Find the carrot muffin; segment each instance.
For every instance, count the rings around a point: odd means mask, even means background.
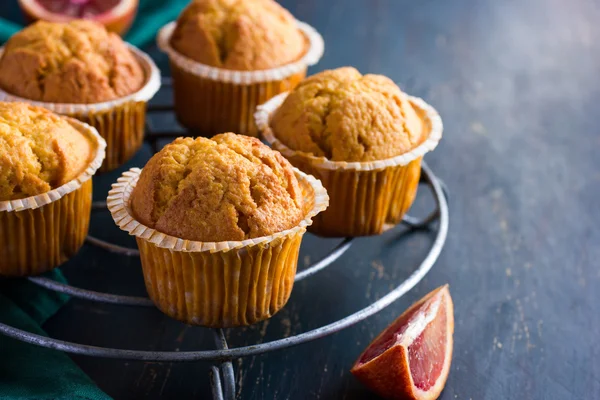
[[[171,43],[174,49],[193,60],[204,64],[225,69],[242,70],[258,70],[276,67],[297,60],[306,50],[306,39],[298,28],[293,16],[276,2],[272,0],[195,0],[187,6],[177,20],[177,26],[171,38]]]
[[[316,74],[302,81],[277,110],[272,117],[271,126],[280,141],[291,149],[310,153],[318,157],[322,156],[333,161],[368,161],[381,160],[405,153],[420,144],[423,138],[421,122],[406,96],[390,78],[379,75],[362,75],[353,67],[345,67]]]
[[[11,37],[6,44],[0,62],[0,87],[8,92],[24,98],[36,101],[59,103],[94,103],[107,101],[128,95],[140,89],[145,81],[144,72],[138,61],[117,34],[107,32],[103,25],[85,20],[76,20],[68,23],[55,23],[40,21],[24,29]]]
[[[24,103],[10,103],[0,102],[0,201],[19,199],[44,193],[60,186],[72,180],[84,171],[90,163],[93,152],[90,140],[64,119],[42,108],[30,106]]]
[[[248,325],[270,317],[283,307],[289,298],[294,282],[301,240],[312,218],[327,207],[328,197],[319,181],[293,168],[285,158],[256,139],[226,132],[211,138],[178,138],[152,157],[143,170],[133,169],[123,174],[110,192],[107,203],[115,221],[122,229],[136,236],[147,290],[157,307],[169,316],[187,323],[218,328]]]
[[[268,235],[294,227],[303,218],[302,197],[296,177],[289,162],[256,139],[247,137],[237,137],[232,132],[215,136],[211,139],[201,138],[180,138],[165,147],[150,160],[144,168],[137,185],[132,194],[132,210],[137,219],[144,224],[166,234],[190,240],[211,242],[241,240]]]
[[[117,168],[132,157],[143,144],[146,105],[160,87],[160,74],[150,57],[132,46],[126,44],[117,34],[108,32],[103,25],[87,20],[74,20],[62,23],[38,21],[12,36],[1,50],[0,61],[0,101],[30,102],[60,114],[76,118],[95,127],[107,143],[106,158],[101,170],[107,171]]]
[[[0,102],[0,244],[0,276],[28,276],[41,274],[65,262],[80,249],[85,239],[89,226],[92,195],[92,176],[100,166],[104,157],[105,143],[95,129],[76,120],[59,116],[45,109],[18,102]]]
[[[292,15],[274,0],[194,0],[182,12],[176,22],[168,23],[160,32],[158,38],[159,47],[169,54],[173,79],[176,115],[180,123],[202,135],[211,136],[219,132],[230,131],[257,137],[257,132],[252,115],[257,105],[282,92],[292,89],[306,74],[307,67],[316,63],[323,53],[323,42],[319,34],[309,26],[294,19]]]
[[[267,141],[300,169],[321,179],[331,198],[331,207],[317,217],[311,228],[313,232],[326,236],[358,236],[378,234],[399,222],[414,200],[419,180],[422,155],[434,148],[441,137],[441,120],[435,111],[421,100],[407,96],[389,79],[380,75],[362,75],[355,68],[346,67],[319,73],[304,80],[290,94],[278,96],[259,108],[256,116],[258,125]]]

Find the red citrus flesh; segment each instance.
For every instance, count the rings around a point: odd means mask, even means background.
[[[388,327],[386,329],[382,334],[372,342],[360,358],[360,363],[365,363],[378,356],[398,342],[398,338],[403,334],[408,327],[408,322],[410,319],[419,309],[415,308],[414,310],[408,310],[404,313]]]
[[[438,315],[412,343],[409,347],[409,362],[411,373],[415,386],[424,391],[426,391],[433,387],[442,370],[446,350],[447,320],[445,312],[440,312]]]
[[[36,2],[50,13],[59,14],[75,18],[92,18],[116,7],[122,0],[36,0]]]
[[[105,25],[108,30],[122,35],[127,31],[134,19],[138,4],[138,0],[19,0],[19,4],[26,16],[30,21],[43,20],[54,22],[66,22],[75,19],[90,19]]]
[[[453,344],[452,338],[454,323],[452,301],[447,285],[435,290],[413,305],[398,318],[375,339],[358,359],[351,371],[361,382],[383,397],[390,399],[403,399],[426,400],[436,399],[442,391],[449,371]]]

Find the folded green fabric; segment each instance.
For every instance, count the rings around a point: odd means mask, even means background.
[[[190,0],[140,0],[138,13],[131,29],[126,36],[125,39],[136,46],[142,47],[151,43],[154,41],[157,31],[166,23],[177,18],[182,9],[188,4]],[[18,13],[11,12],[10,17],[0,10],[1,15],[0,20],[0,42],[4,42],[16,32],[22,28],[21,22],[22,18]],[[17,0],[10,0],[15,2]]]
[[[138,47],[142,47],[154,42],[157,33],[160,28],[168,22],[175,20],[184,7],[191,1],[189,0],[141,0],[137,16],[131,29],[124,39]]]
[[[61,352],[28,344],[0,335],[0,400],[68,400],[72,399],[107,400],[112,399],[100,390],[76,365],[67,355]],[[44,289],[24,279],[8,279],[0,281],[0,322],[37,334],[46,335],[40,326],[66,303],[68,296]],[[64,276],[56,269],[48,277],[64,282]]]
[[[0,41],[3,42],[5,41],[16,32],[22,28],[23,27],[19,24],[9,20],[2,18],[0,18]]]

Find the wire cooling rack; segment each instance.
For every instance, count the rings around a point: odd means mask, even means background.
[[[118,359],[177,362],[206,360],[215,362],[210,371],[210,378],[213,400],[235,400],[236,392],[232,360],[283,349],[327,336],[349,327],[373,315],[388,306],[410,290],[425,276],[432,267],[440,254],[446,240],[449,222],[448,209],[448,194],[443,182],[436,177],[427,165],[423,162],[420,184],[428,186],[432,193],[435,201],[435,209],[422,220],[406,215],[401,223],[412,230],[435,229],[436,236],[427,255],[416,270],[387,294],[364,308],[334,322],[300,334],[250,346],[229,348],[223,329],[212,329],[216,349],[192,351],[146,351],[101,347],[65,341],[35,334],[0,323],[0,333],[21,341],[44,347],[87,356]],[[148,297],[138,297],[110,294],[76,287],[44,277],[29,277],[30,281],[42,287],[81,299],[97,302],[124,306],[155,307]],[[296,274],[295,282],[309,278],[330,265],[344,254],[358,238],[345,238],[330,250],[326,256]],[[86,240],[87,245],[97,246],[117,255],[128,257],[139,257],[139,250],[116,245],[89,235]],[[159,141],[171,139],[182,135],[182,131],[158,131],[147,122],[146,127],[146,140],[156,153],[159,149]],[[147,113],[164,113],[173,112],[173,105],[150,105]],[[105,202],[94,202],[92,208],[94,212],[107,211]],[[163,87],[171,87],[170,78],[163,78]]]

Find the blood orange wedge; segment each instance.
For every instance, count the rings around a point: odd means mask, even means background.
[[[351,370],[352,374],[373,391],[387,399],[433,400],[438,398],[445,384],[450,368],[453,346],[453,336],[454,326],[453,305],[448,286],[448,284],[431,292],[408,309],[378,336],[361,355]]]
[[[128,30],[132,23],[136,13],[138,5],[138,0],[19,0],[19,4],[26,16],[30,21],[43,20],[54,22],[65,22],[75,19],[90,19],[105,25],[108,30],[116,33],[122,35]]]

